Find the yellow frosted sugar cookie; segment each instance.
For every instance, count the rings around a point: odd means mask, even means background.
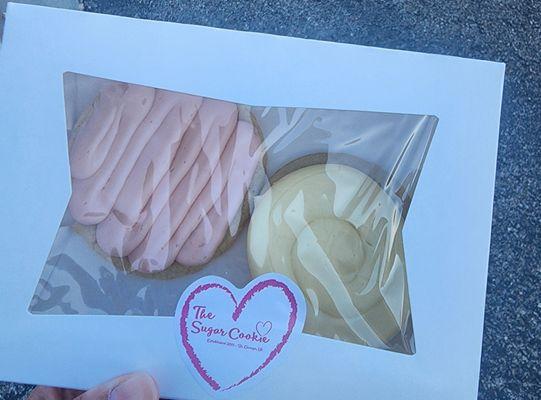
[[[410,352],[411,348],[403,341],[401,333],[410,320],[410,314],[401,231],[401,210],[398,201],[394,200],[373,180],[355,168],[337,164],[317,164],[297,170],[281,178],[257,199],[248,232],[248,254],[250,269],[254,276],[269,272],[282,273],[296,281],[305,294],[308,306],[305,332],[381,348]]]

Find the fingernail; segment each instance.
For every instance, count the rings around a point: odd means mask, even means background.
[[[145,400],[157,398],[155,391],[155,387],[152,378],[144,374],[137,374],[123,382],[111,390],[108,397],[108,400]]]

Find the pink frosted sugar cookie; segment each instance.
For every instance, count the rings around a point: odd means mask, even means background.
[[[241,201],[231,204],[236,206],[235,212],[240,208],[245,193],[250,182],[244,183],[245,178],[250,180],[257,165],[257,157],[252,157],[257,153],[260,142],[258,137],[254,135],[254,130],[251,123],[240,121],[237,126],[237,130],[230,139],[219,160],[218,164],[204,187],[194,199],[183,190],[176,190],[172,197],[172,203],[170,209],[165,209],[140,245],[130,254],[129,259],[135,269],[147,272],[159,271],[164,269],[172,264],[187,240],[196,229],[203,218],[216,205],[221,206],[221,195],[227,184],[239,195]],[[223,221],[214,221],[219,225],[229,223],[227,213],[222,213]],[[206,249],[201,248],[201,258]],[[201,263],[187,263],[187,265],[197,265]],[[173,211],[182,210],[182,215]],[[221,240],[225,235],[225,230],[221,235]]]
[[[96,243],[105,254],[117,257],[127,257],[133,269],[146,273],[163,271],[175,262],[187,267],[202,265],[210,261],[226,236],[234,237],[239,227],[238,217],[257,167],[261,165],[262,151],[261,140],[251,121],[239,120],[239,110],[236,104],[135,85],[116,83],[103,89],[95,100],[70,140],[70,162],[73,190],[69,205],[70,214],[79,224],[96,227]]]
[[[124,257],[131,253],[143,240],[160,215],[169,211],[172,204],[175,208],[176,214],[180,213],[178,200],[172,195],[176,192],[181,194],[200,190],[206,183],[211,172],[210,168],[218,164],[220,155],[223,150],[237,123],[238,111],[235,104],[205,99],[199,111],[191,124],[188,128],[173,159],[166,172],[152,191],[146,194],[144,190],[130,190],[128,185],[124,188],[116,202],[112,213],[102,222],[98,225],[96,233],[98,244],[109,255]],[[134,193],[144,193],[140,196],[134,195]],[[190,203],[195,199],[186,198]]]

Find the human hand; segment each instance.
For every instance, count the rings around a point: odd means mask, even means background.
[[[83,391],[43,386],[36,387],[31,393],[28,400],[159,400],[159,390],[154,380],[150,375],[141,372],[137,372],[120,376],[97,386],[87,391]]]

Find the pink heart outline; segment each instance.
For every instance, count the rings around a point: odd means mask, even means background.
[[[267,321],[263,322],[264,321],[258,321],[256,325],[256,332],[261,336],[266,336],[272,329],[272,323],[271,321]],[[269,326],[268,329],[266,329],[267,325]],[[261,331],[260,329],[261,327]]]
[[[218,283],[209,283],[203,284],[197,287],[189,294],[184,303],[182,308],[180,322],[180,330],[182,343],[191,362],[195,369],[208,385],[215,391],[226,391],[242,384],[259,373],[279,354],[283,347],[287,342],[294,328],[297,317],[298,309],[296,298],[287,285],[275,279],[267,279],[259,282],[247,291],[238,304],[234,295],[228,287]],[[191,302],[197,294],[209,289],[216,288],[223,290],[229,295],[235,306],[232,316],[233,321],[237,321],[248,301],[259,292],[270,287],[274,287],[280,289],[285,295],[291,307],[287,326],[287,330],[278,344],[269,354],[262,364],[254,370],[247,376],[243,377],[240,381],[225,388],[221,388],[220,384],[210,376],[201,363],[188,339],[187,325],[186,323],[188,316]]]

